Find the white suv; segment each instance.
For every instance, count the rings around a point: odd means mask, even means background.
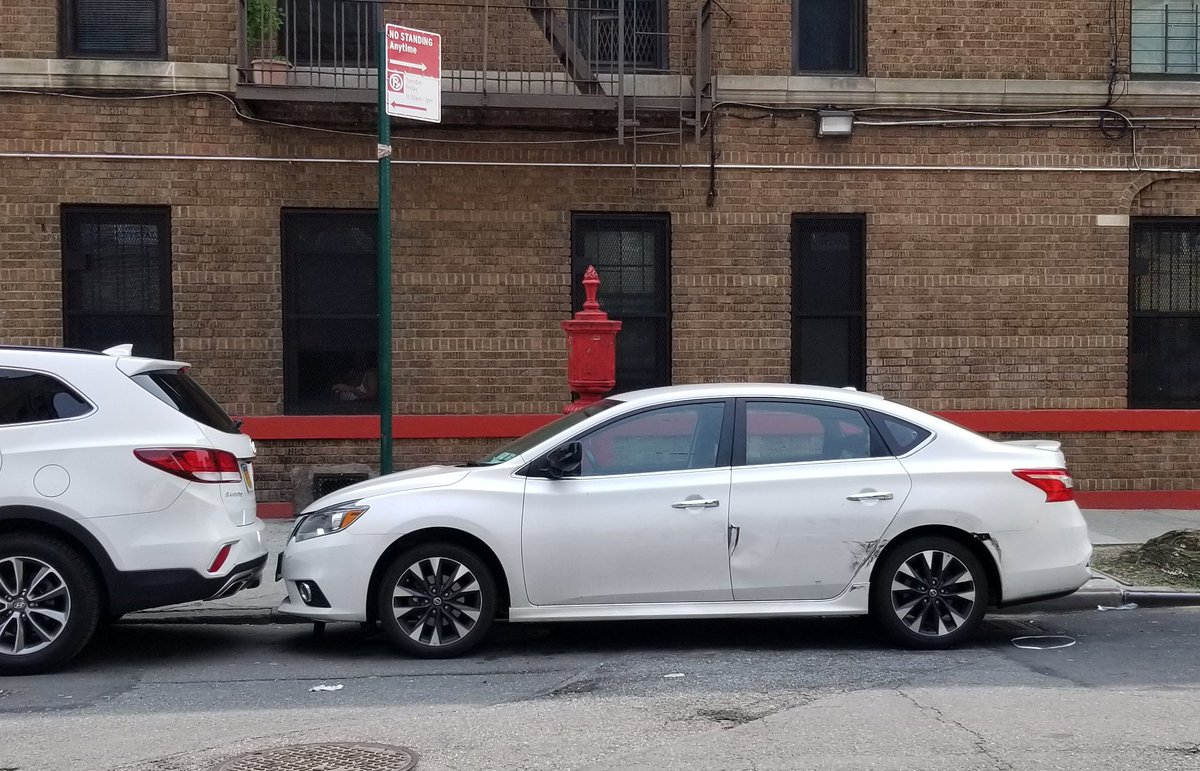
[[[135,610],[224,596],[259,585],[266,556],[253,490],[254,444],[222,409],[189,375],[186,363],[132,357],[130,345],[99,352],[0,345],[0,675],[40,672],[65,663],[83,650],[99,623]]]

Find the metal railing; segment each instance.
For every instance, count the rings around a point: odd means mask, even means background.
[[[700,62],[709,68],[710,56],[696,47],[710,45],[710,26],[703,10],[693,27],[689,14],[663,0],[430,0],[391,5],[343,0],[242,0],[239,82],[246,85],[280,87],[276,96],[267,89],[255,89],[257,98],[330,100],[328,94],[300,93],[304,89],[344,89],[360,92],[345,99],[368,102],[368,92],[376,87],[376,36],[381,19],[442,34],[442,92],[445,105],[541,106],[616,109],[631,98],[688,111],[696,101],[693,72]]]

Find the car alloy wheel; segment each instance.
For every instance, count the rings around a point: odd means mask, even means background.
[[[970,616],[976,602],[975,581],[966,566],[952,554],[938,550],[925,550],[914,555],[900,565],[893,577],[890,591],[892,608],[898,618],[915,633],[928,636],[944,636],[962,627]]]
[[[401,629],[413,640],[431,646],[449,645],[464,639],[478,623],[482,609],[482,596],[477,578],[467,567],[448,557],[431,557],[412,564],[402,573],[393,590],[393,613]]]
[[[394,643],[405,651],[422,657],[443,658],[462,654],[479,644],[486,635],[494,615],[496,590],[494,581],[486,563],[471,551],[453,544],[422,544],[399,554],[383,575],[377,597],[377,612],[383,628]]]
[[[18,555],[0,558],[0,652],[16,656],[31,655],[46,648],[57,640],[66,628],[71,614],[71,601],[70,590],[60,573],[51,565],[34,557]]]
[[[924,649],[941,649],[951,647],[968,639],[982,622],[991,596],[988,576],[980,560],[967,545],[956,539],[938,536],[929,536],[898,543],[876,567],[871,584],[870,611],[877,624],[889,637],[906,646]]]
[[[6,534],[0,547],[0,675],[34,674],[51,670],[74,658],[94,635],[101,612],[101,601],[98,591],[98,580],[93,569],[73,547],[55,538],[29,533]]]

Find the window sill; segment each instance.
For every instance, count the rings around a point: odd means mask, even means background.
[[[1102,80],[971,79],[945,78],[884,78],[845,76],[782,76],[719,75],[716,82],[716,102],[729,101],[789,105],[863,107],[896,106],[919,107],[947,106],[1000,107],[1096,107],[1106,102],[1109,84]],[[1200,75],[1192,80],[1135,79],[1121,84],[1120,106],[1194,107],[1200,97]]]
[[[98,90],[175,92],[198,91],[215,91],[231,93],[236,82],[236,68],[227,64],[159,61],[69,59],[30,59],[0,58],[0,88],[54,91],[75,90]]]

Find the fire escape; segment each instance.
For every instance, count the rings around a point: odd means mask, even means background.
[[[716,0],[700,0],[695,11],[685,11],[676,0],[434,0],[382,5],[348,0],[243,0],[236,96],[252,109],[278,114],[282,106],[303,107],[311,114],[326,105],[360,105],[364,118],[376,101],[376,46],[381,10],[387,21],[440,33],[443,41],[442,101],[446,123],[463,126],[484,110],[491,126],[516,116],[568,126],[584,124],[610,132],[637,157],[663,157],[662,146],[681,146],[688,137],[698,137],[712,103],[711,37]]]

